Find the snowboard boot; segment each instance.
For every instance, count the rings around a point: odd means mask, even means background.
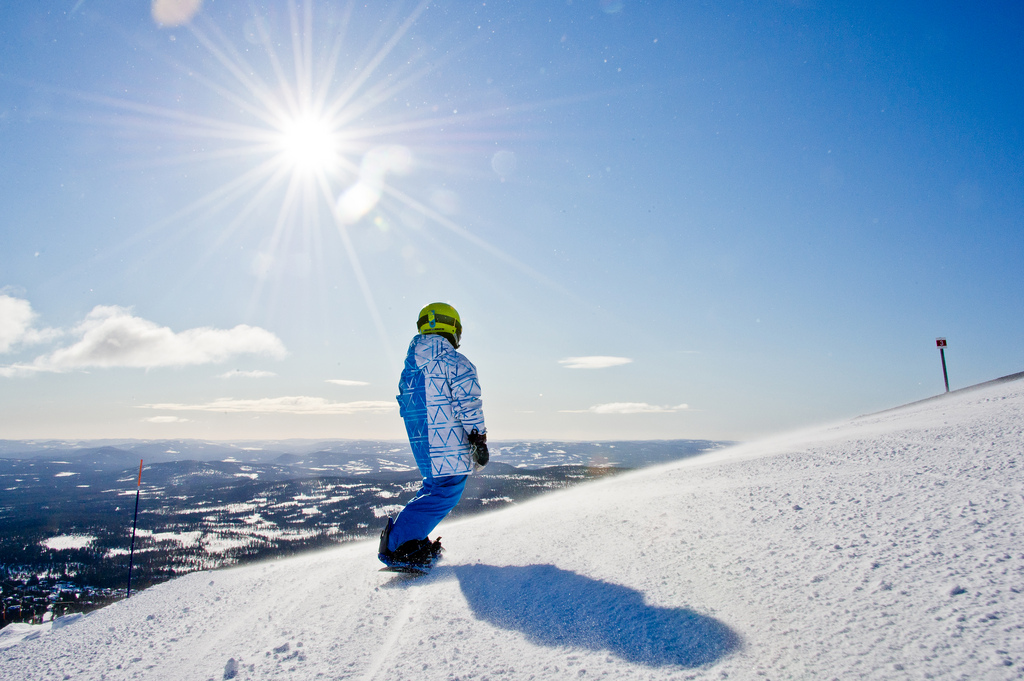
[[[428,539],[412,540],[406,541],[392,553],[384,562],[390,566],[409,567],[423,569],[429,569],[438,561],[443,550],[440,543],[440,536],[438,539],[432,542]]]
[[[378,550],[378,559],[389,567],[410,567],[424,569],[430,568],[438,561],[443,550],[440,541],[440,536],[432,542],[428,539],[409,540],[393,551],[388,548],[390,535],[395,523],[389,516],[387,525],[381,532]]]
[[[386,527],[381,531],[380,540],[378,551],[378,559],[386,565],[391,565],[393,552],[389,550],[388,545],[391,531],[394,525],[393,519],[389,517]]]

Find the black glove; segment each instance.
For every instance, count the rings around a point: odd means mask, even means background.
[[[475,463],[481,467],[486,466],[489,460],[489,454],[486,442],[486,433],[481,433],[475,428],[468,434],[468,441],[470,445],[472,458]]]

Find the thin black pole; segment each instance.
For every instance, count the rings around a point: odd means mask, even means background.
[[[945,385],[945,390],[948,394],[949,388],[948,378],[945,359],[944,356],[944,348],[940,346],[940,355],[942,363],[943,372]]]
[[[130,553],[130,559],[128,575],[128,582],[126,598],[129,598],[131,593],[131,580],[133,565],[134,547],[137,523],[137,519],[139,504],[139,500],[141,489],[141,478],[143,463],[140,459],[137,491],[134,517]]]

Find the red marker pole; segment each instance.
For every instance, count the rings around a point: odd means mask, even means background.
[[[137,523],[137,517],[139,505],[139,500],[141,489],[141,480],[143,461],[140,459],[140,464],[138,478],[137,492],[134,517],[133,522],[133,528],[130,552],[130,559],[128,575],[128,583],[126,597],[129,598],[131,593],[131,580],[133,564],[134,547]]]
[[[944,350],[947,345],[947,342],[945,338],[936,338],[936,345],[939,349],[943,372],[945,385],[945,390],[948,394],[949,388],[948,377],[944,355]]]

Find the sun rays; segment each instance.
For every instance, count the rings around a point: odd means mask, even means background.
[[[463,44],[425,59],[421,45],[410,39],[410,32],[429,6],[426,1],[395,10],[368,35],[355,27],[357,5],[320,7],[330,16],[315,16],[313,0],[292,1],[278,14],[246,18],[245,43],[236,43],[216,20],[201,11],[182,31],[187,31],[196,48],[185,58],[179,49],[157,53],[197,95],[183,105],[96,96],[86,97],[107,110],[110,123],[137,135],[177,140],[164,155],[145,158],[149,167],[223,168],[216,185],[137,233],[131,241],[136,244],[159,238],[178,240],[202,228],[208,245],[174,287],[200,272],[238,236],[256,229],[263,230],[261,252],[254,256],[250,313],[266,305],[274,267],[295,244],[309,252],[310,276],[319,278],[321,287],[346,270],[355,282],[385,353],[392,354],[372,283],[351,233],[364,224],[383,224],[381,215],[417,214],[422,224],[435,227],[547,286],[552,282],[430,205],[427,190],[405,181],[414,169],[434,171],[438,150],[480,145],[513,133],[501,130],[500,117],[487,107],[459,112],[424,101],[431,92],[426,82]],[[332,239],[344,252],[343,263],[327,262],[324,247]],[[446,169],[457,174],[471,172],[449,164]]]

